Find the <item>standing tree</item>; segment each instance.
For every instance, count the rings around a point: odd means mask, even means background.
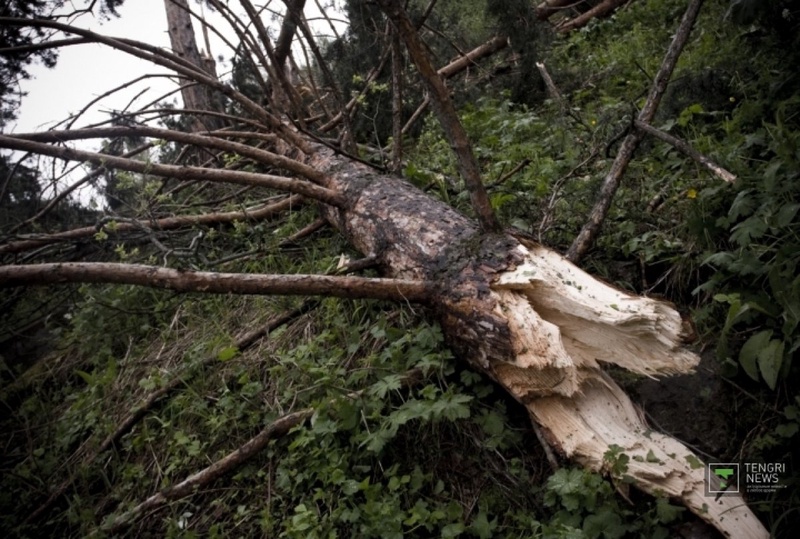
[[[209,0],[208,4],[230,27],[222,35],[235,35],[242,64],[255,66],[249,78],[264,90],[263,100],[255,100],[201,68],[186,30],[187,2],[166,1],[173,52],[131,39],[107,36],[59,21],[16,16],[1,18],[2,27],[32,32],[41,51],[61,45],[52,33],[60,32],[86,43],[99,43],[174,71],[183,86],[186,110],[144,109],[135,113],[142,119],[213,110],[201,97],[219,92],[229,100],[225,130],[202,119],[190,134],[145,123],[0,135],[0,147],[59,160],[93,164],[138,179],[139,216],[104,213],[82,228],[21,234],[11,226],[0,246],[0,286],[5,288],[82,283],[111,283],[165,289],[181,293],[306,296],[383,300],[421,306],[441,326],[445,341],[457,358],[495,382],[525,408],[547,447],[589,469],[609,473],[624,491],[623,479],[648,493],[672,497],[730,537],[767,537],[766,530],[738,497],[704,497],[704,468],[692,450],[671,437],[651,431],[625,393],[601,367],[600,361],[648,376],[689,372],[699,359],[682,345],[691,335],[690,325],[668,303],[624,293],[590,276],[557,253],[501,226],[482,181],[476,158],[452,100],[442,69],[437,70],[420,28],[398,0],[377,1],[384,17],[372,45],[390,51],[393,40],[400,40],[420,80],[446,136],[467,193],[473,219],[384,169],[366,141],[352,141],[349,121],[359,99],[347,103],[323,62],[324,43],[317,43],[300,2],[291,2],[275,45],[265,24],[265,11],[247,0],[235,3]],[[270,220],[285,219],[300,207],[320,217],[274,248],[285,248],[328,223],[363,257],[330,274],[223,272],[215,269],[230,259],[277,256],[262,249],[225,253],[218,238],[224,227],[260,229]],[[97,523],[101,531],[116,533],[172,500],[184,498],[247,461],[274,440],[313,417],[320,426],[326,407],[352,408],[365,388],[357,388],[331,401],[278,415],[256,436],[182,481],[162,482],[155,493]],[[85,465],[112,451],[150,409],[182,387],[178,376],[153,387],[147,399],[121,418],[102,440],[93,439],[80,454]],[[145,159],[87,151],[71,142],[141,136],[162,149]],[[317,116],[309,117],[287,67],[287,40],[309,55],[304,84],[315,95]],[[227,360],[282,323],[312,307],[308,302],[242,337],[213,358]],[[45,485],[41,501],[27,516],[28,524],[37,522],[69,491],[76,477]],[[419,373],[393,377],[390,391],[415,383]],[[681,28],[688,33],[700,3],[693,0]],[[189,155],[209,156],[206,164],[196,164]],[[374,4],[353,1],[351,6],[374,10]],[[373,276],[343,275],[368,270]]]
[[[209,56],[210,51],[205,51],[205,55],[201,55],[196,42],[191,13],[187,0],[165,0],[165,9],[172,52],[199,70],[212,77],[217,78],[213,58]],[[186,83],[181,85],[181,93],[185,108],[190,110],[197,111],[192,127],[192,131],[214,130],[221,128],[223,124],[218,116],[203,113],[221,112],[214,100],[215,92],[209,87],[197,84],[191,79],[186,79]]]

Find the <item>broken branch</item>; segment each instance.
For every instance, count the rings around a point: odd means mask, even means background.
[[[574,263],[578,262],[593,244],[601,228],[616,191],[629,164],[643,136],[643,132],[637,130],[627,135],[603,183],[597,200],[587,222],[573,242],[566,254],[567,259]],[[651,123],[678,59],[687,41],[702,4],[704,0],[691,0],[682,19],[655,78],[648,97],[643,108],[638,115],[638,120],[645,123]]]

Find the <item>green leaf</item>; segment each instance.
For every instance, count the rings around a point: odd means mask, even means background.
[[[441,538],[449,538],[456,537],[460,535],[464,532],[464,525],[461,523],[453,523],[446,526],[442,528],[441,533]]]
[[[782,424],[775,427],[775,433],[782,437],[786,438],[790,438],[794,436],[800,429],[800,425],[797,423],[785,423],[787,424]]]
[[[757,362],[759,355],[767,346],[773,334],[773,330],[765,330],[751,336],[748,340],[742,347],[739,354],[739,363],[750,378],[756,381],[759,379]]]
[[[792,405],[785,407],[784,412],[787,419],[792,420],[797,420],[800,416],[800,411],[797,406]]]
[[[728,217],[731,221],[735,221],[740,217],[746,217],[752,214],[755,209],[757,204],[756,200],[752,197],[753,191],[752,189],[746,189],[739,193],[730,208]]]
[[[87,385],[91,385],[95,382],[95,377],[91,374],[87,372],[80,370],[75,370],[75,373],[81,378],[82,378]]]
[[[758,364],[760,372],[768,386],[773,390],[775,389],[782,364],[785,346],[783,341],[775,339],[769,342],[766,348],[761,351],[758,356]]]
[[[788,226],[792,221],[800,208],[800,203],[785,203],[778,211],[773,218],[773,227],[782,228]]]
[[[219,352],[217,356],[219,360],[224,362],[228,361],[236,356],[239,352],[239,348],[235,346],[231,346],[223,349]]]
[[[378,381],[369,389],[369,393],[380,398],[384,398],[391,391],[399,390],[402,386],[402,375],[396,374],[391,374]]]
[[[598,513],[587,516],[583,524],[583,530],[588,537],[603,537],[607,539],[614,539],[623,537],[627,531],[619,515],[611,509],[607,508]]]
[[[358,407],[350,401],[344,401],[339,404],[337,412],[339,427],[345,430],[351,430],[355,428],[360,418],[360,408]]]
[[[767,232],[768,225],[761,216],[757,215],[748,218],[744,221],[738,224],[732,229],[731,240],[743,247],[749,246],[753,241],[761,238]]]
[[[487,517],[486,513],[482,510],[481,510],[472,522],[469,528],[471,532],[478,536],[481,539],[488,539],[492,537],[492,533],[497,525],[497,520],[495,519],[490,522]]]
[[[671,505],[667,499],[663,498],[658,498],[656,504],[656,513],[660,522],[667,524],[672,522],[679,518],[685,509],[682,507]]]

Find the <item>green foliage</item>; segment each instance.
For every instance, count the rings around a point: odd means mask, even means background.
[[[608,447],[603,467],[613,480],[579,469],[546,470],[525,411],[499,394],[493,384],[454,361],[439,328],[412,310],[381,303],[329,300],[245,350],[237,346],[237,338],[297,304],[288,299],[181,296],[129,287],[87,285],[68,292],[72,302],[45,368],[21,381],[9,401],[16,411],[0,425],[9,438],[0,499],[0,528],[10,536],[86,536],[99,524],[226,455],[285,413],[313,407],[315,415],[224,479],[135,523],[130,536],[207,537],[670,537],[685,512],[662,499],[620,499],[630,459],[619,446]],[[729,458],[790,460],[800,427],[800,402],[795,391],[800,343],[799,217],[800,121],[796,63],[772,9],[749,21],[760,29],[738,27],[724,19],[729,2],[708,2],[654,123],[731,169],[740,179],[726,186],[670,146],[645,139],[625,177],[587,267],[628,290],[660,294],[696,311],[700,331],[707,342],[719,336],[718,357],[748,390],[748,404],[737,407]],[[548,38],[525,26],[531,4],[488,2],[439,2],[430,24],[443,33],[425,37],[440,64],[452,55],[450,39],[465,51],[491,34],[481,19],[487,8],[521,37],[514,46],[526,54],[517,82],[530,81],[534,59],[544,60],[566,101],[543,100],[538,88],[503,90],[503,83],[481,90],[451,81],[458,98],[470,102],[460,111],[500,219],[563,251],[583,224],[618,144],[643,98],[686,2],[677,0],[634,1],[615,16],[531,51],[525,48],[527,38],[543,45]],[[111,223],[88,243],[95,253],[107,259],[263,273],[331,271],[342,253],[354,255],[342,241],[324,233],[287,248],[279,242],[317,218],[310,207],[274,222],[242,223],[208,230],[194,258],[169,258],[149,244],[125,249]],[[147,206],[155,216],[221,199],[223,210],[252,205],[273,193],[236,193],[225,187],[178,190],[140,174],[105,178],[126,211]],[[347,2],[352,27],[342,39],[324,44],[347,98],[359,89],[382,51],[374,44],[383,21],[374,3]],[[466,212],[470,208],[445,139],[433,121],[426,122],[403,171],[410,180]],[[360,141],[385,142],[390,127],[385,72],[367,92],[356,126]],[[182,382],[96,462],[83,462],[88,449],[110,434],[134,407],[175,380]],[[40,527],[21,524],[42,501],[45,487],[74,476],[75,485]],[[46,294],[9,297],[7,320],[47,308]],[[22,174],[20,183],[9,186],[3,208],[35,199],[36,178]],[[235,84],[256,99],[261,93],[250,67],[243,58],[236,63]],[[763,502],[779,532],[791,519],[796,496],[783,503]],[[197,230],[169,236],[169,247],[186,247]],[[223,154],[219,164],[254,171],[254,164]],[[117,141],[112,153],[124,152],[137,141]],[[164,143],[161,155],[178,155],[180,147]],[[419,99],[411,87],[406,105],[409,113]],[[428,2],[408,3],[415,18]]]
[[[790,460],[796,427],[793,419],[800,347],[800,255],[800,99],[798,95],[797,2],[732,2],[705,3],[653,124],[681,138],[738,176],[734,185],[725,184],[671,146],[648,138],[641,144],[608,213],[601,237],[583,265],[618,286],[637,292],[662,295],[693,312],[703,340],[716,349],[723,372],[753,392],[757,399],[737,412],[731,458],[743,455],[754,460]],[[557,40],[542,58],[565,99],[526,107],[505,98],[483,98],[462,110],[462,121],[470,134],[493,205],[505,222],[525,230],[556,249],[565,250],[583,224],[621,138],[640,107],[686,3],[675,0],[635,2],[606,20],[594,21],[584,29]],[[462,209],[470,210],[439,128],[428,124],[409,159],[406,176]],[[747,28],[738,27],[730,17],[745,4],[762,4]],[[605,463],[615,477],[624,477],[628,456],[610,449]],[[584,533],[582,519],[572,516],[563,535]],[[531,163],[506,179],[504,173],[527,159]],[[783,502],[768,509],[778,516],[786,506]]]
[[[751,100],[755,103],[743,104],[726,127],[733,142],[732,152],[750,163],[730,194],[714,189],[700,195],[710,199],[725,197],[730,200],[727,213],[717,218],[708,234],[717,234],[720,250],[707,255],[704,262],[718,271],[701,289],[705,292],[716,292],[715,301],[726,306],[727,312],[718,354],[732,366],[739,365],[750,378],[763,381],[772,389],[797,370],[791,363],[800,345],[800,279],[798,275],[800,264],[800,186],[800,152],[800,96],[790,94],[778,101],[768,94]],[[781,84],[797,75],[775,73],[772,85]],[[773,113],[771,121],[753,116],[754,109]],[[733,335],[740,344],[738,355],[734,355],[730,340]]]
[[[665,525],[675,522],[685,510],[672,505],[665,499],[659,498],[648,507],[630,508],[621,504],[610,483],[599,475],[575,468],[565,468],[557,471],[547,480],[544,497],[544,504],[557,512],[543,529],[545,537],[592,539],[597,538],[609,539],[634,536],[658,538],[670,537],[669,529]],[[635,514],[639,518],[632,518]]]

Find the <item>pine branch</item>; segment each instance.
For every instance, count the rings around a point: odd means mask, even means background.
[[[213,294],[272,295],[314,295],[352,299],[376,299],[425,303],[430,299],[433,287],[432,283],[426,281],[299,274],[282,275],[270,274],[221,273],[183,270],[139,264],[66,262],[25,265],[14,265],[0,266],[0,288],[68,283],[110,283],[135,285],[172,290],[180,292],[197,292]]]

